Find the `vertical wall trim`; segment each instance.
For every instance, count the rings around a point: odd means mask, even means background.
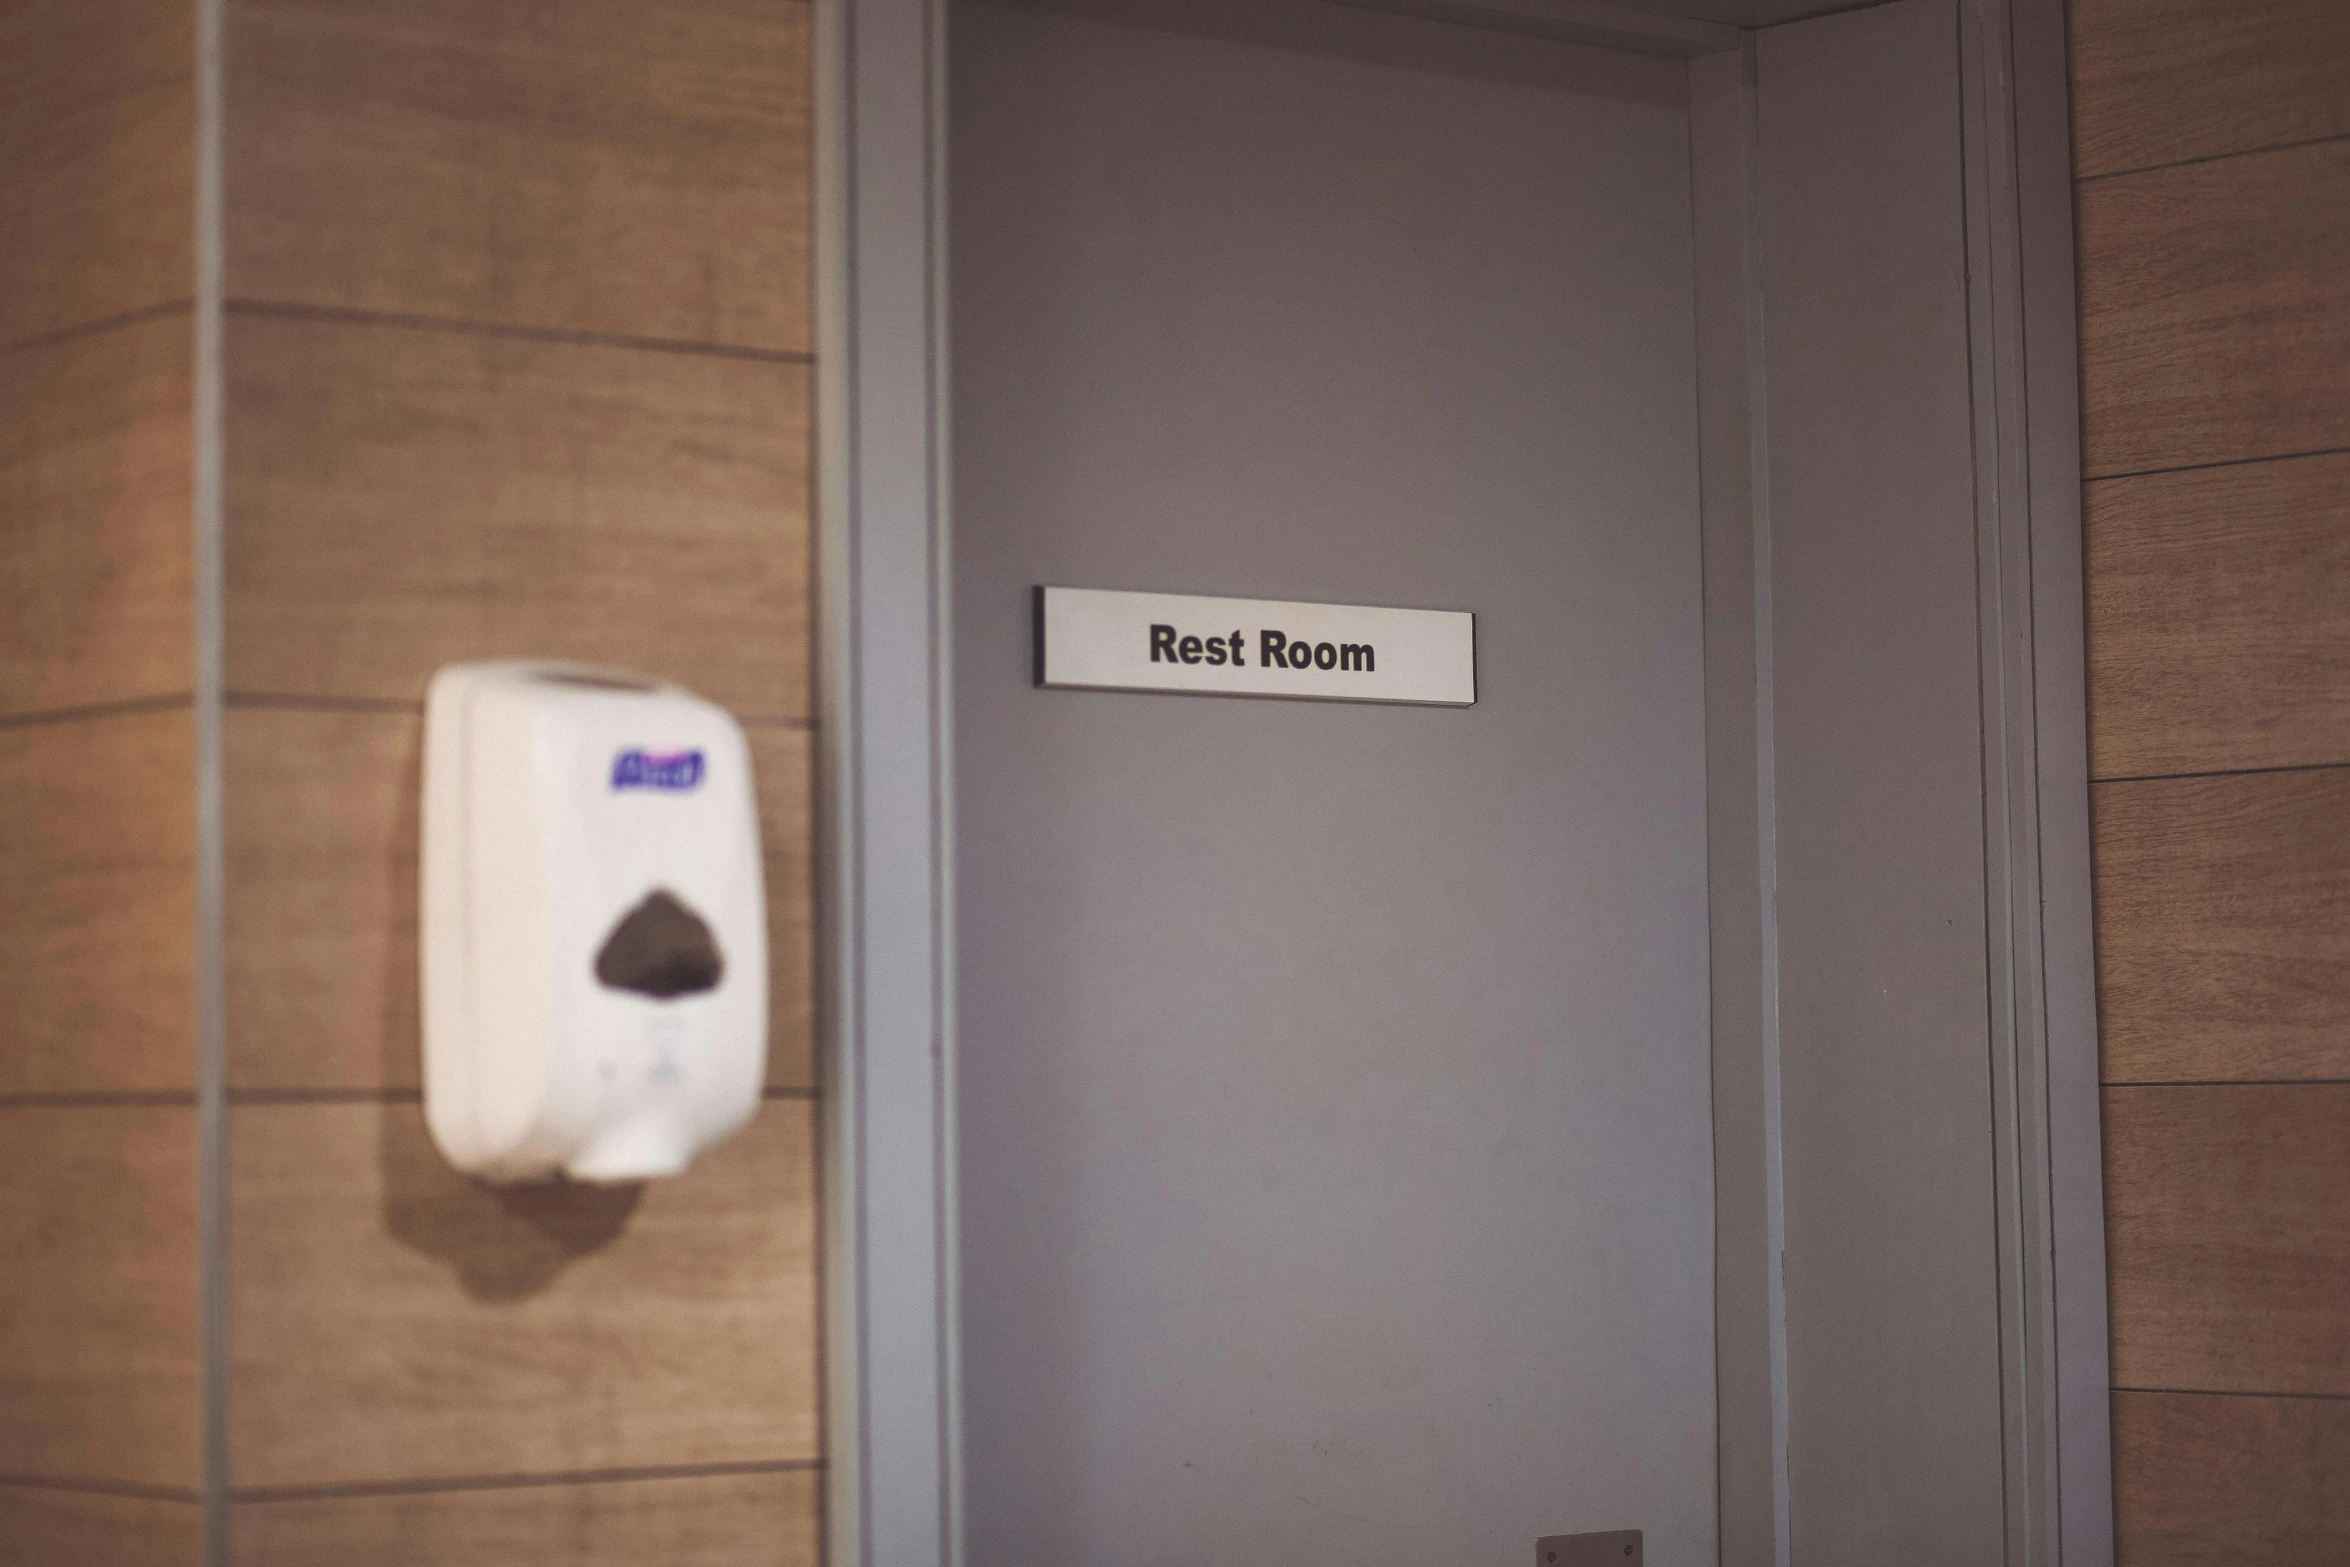
[[[195,950],[201,1366],[200,1443],[205,1567],[228,1567],[231,1557],[229,1440],[230,1344],[228,1264],[225,958],[224,920],[225,872],[223,752],[225,614],[223,544],[224,393],[223,228],[224,0],[196,0],[193,465],[194,700]]]
[[[2012,149],[2007,131],[2004,6],[1974,2],[1957,7],[1955,37],[1961,85],[1958,136],[1963,169],[1970,411],[1972,427],[1984,855],[1985,971],[2003,1459],[2004,1559],[2012,1564],[2051,1562],[2053,1411],[2048,1386],[2044,1186],[2039,1117],[2029,1089],[2041,1049],[2033,1009],[2038,986],[2028,954],[2036,944],[2037,901],[2024,868],[2035,850],[2034,813],[2019,797],[2031,784],[2031,748],[2019,730],[2029,721],[2029,639],[2019,613],[2028,602],[2029,555],[2018,530],[2017,479],[2022,452],[2013,256]]]
[[[2114,1559],[2109,1343],[2090,816],[2078,341],[2066,16],[2063,0],[2009,0],[2025,452],[2023,494],[2029,517],[2031,669],[2036,760],[2041,990],[2051,1243],[2059,1559],[2069,1567],[2107,1567]]]
[[[1773,492],[1770,469],[1766,312],[1760,264],[1762,213],[1752,183],[1759,159],[1758,50],[1751,31],[1742,39],[1741,145],[1748,182],[1742,224],[1747,297],[1748,439],[1754,539],[1756,780],[1762,952],[1762,1030],[1772,1412],[1772,1492],[1776,1567],[1792,1567],[1791,1375],[1785,1270],[1786,1226],[1782,1104],[1774,649]]]
[[[1948,9],[1908,7],[1916,64],[1951,48],[1958,89],[1952,123],[1912,126],[1922,145],[1955,137],[1961,217],[1974,618],[1966,648],[1975,699],[1968,716],[1981,769],[1976,874],[1982,878],[1984,1063],[1948,1077],[1949,1110],[1979,1091],[1988,1114],[1981,1152],[1989,1212],[1957,1216],[1987,1226],[1994,1311],[1982,1364],[1943,1382],[1984,1418],[1942,1456],[1988,1466],[1964,1522],[1996,1527],[2009,1567],[2112,1562],[2092,924],[2089,909],[2086,723],[2071,219],[2062,0],[1962,0]],[[1758,705],[1772,707],[1769,647],[1792,628],[1771,626],[1769,442],[1760,405],[1752,417],[1756,455]],[[1793,1468],[1842,1487],[1846,1510],[1867,1498],[1878,1450],[1851,1441],[1822,1455],[1799,1425]],[[1793,43],[1870,24],[1819,21],[1766,32]],[[1757,734],[1768,833],[1769,729]],[[1796,91],[1768,74],[1779,62],[1766,37],[1762,90]],[[1800,1185],[1792,1195],[1799,1234],[1816,1228]],[[1775,250],[1801,278],[1801,252],[1781,233]],[[1766,390],[1801,403],[1808,393],[1800,379]],[[1906,1505],[1931,1499],[1937,1476],[1927,1472]],[[1938,1239],[1904,1236],[1884,1243],[1926,1252]],[[1759,323],[1788,304],[1756,293]],[[1758,338],[1750,372],[1761,385],[1768,375]],[[1757,232],[1765,237],[1784,214],[1764,209]],[[1778,700],[1800,706],[1807,692],[1785,686]]]
[[[1976,405],[1984,649],[1987,906],[1992,916],[1994,1081],[1999,1183],[2011,1562],[2099,1567],[2113,1560],[2101,1146],[2089,852],[2086,684],[2068,101],[2062,0],[1973,0],[1961,10]]]
[[[933,633],[931,703],[933,831],[938,850],[933,872],[934,1003],[938,1040],[934,1086],[936,1243],[937,1381],[941,1406],[938,1430],[944,1560],[951,1567],[964,1563],[963,1451],[960,1390],[958,1073],[955,1028],[958,1015],[954,809],[954,673],[951,384],[949,373],[949,151],[951,135],[949,10],[947,0],[933,0],[924,7],[929,246],[925,252],[933,326],[927,337],[930,354],[929,457],[935,509],[931,527],[932,567],[929,584]]]
[[[1748,34],[1741,49],[1691,61],[1691,142],[1707,684],[1708,918],[1714,1103],[1716,1346],[1719,1524],[1723,1567],[1784,1567],[1789,1562],[1786,1319],[1781,1259],[1785,1215],[1780,1172],[1772,714],[1767,409],[1762,394],[1763,320],[1757,266],[1755,56]]]
[[[960,1557],[956,1256],[954,1239],[952,798],[944,241],[945,0],[818,0],[816,53],[818,773],[822,1017],[828,1091],[825,1148],[828,1475],[827,1554],[834,1566],[954,1564]]]
[[[2101,1147],[2089,850],[2086,685],[2068,99],[2062,0],[1971,0],[1961,9],[1978,482],[1983,606],[1987,905],[1992,917],[1995,1130],[1998,1138],[2010,1561],[2100,1567],[2113,1561]]]
[[[845,820],[858,794],[855,750],[844,741],[854,707],[856,538],[846,520],[853,514],[855,429],[846,371],[854,356],[857,335],[842,299],[857,256],[845,200],[854,141],[845,105],[855,56],[846,0],[819,0],[815,7],[813,68],[814,150],[813,184],[816,434],[815,662],[817,707],[814,785],[818,1044],[823,1085],[821,1220],[824,1250],[825,1550],[830,1567],[855,1567],[865,1561],[864,1478],[867,1468],[860,1368],[867,1355],[858,1304],[864,1216],[856,1099],[860,1083],[849,1041],[854,1015],[858,869],[855,837]]]
[[[855,535],[845,524],[854,491],[847,459],[855,444],[844,368],[854,354],[854,332],[841,301],[856,252],[846,219],[845,186],[853,152],[844,98],[855,58],[843,0],[815,0],[811,65],[814,390],[814,681],[816,710],[812,791],[816,1034],[820,1084],[820,1234],[823,1251],[824,1551],[828,1567],[848,1567],[863,1561],[864,1436],[857,1371],[865,1356],[857,1293],[863,1197],[858,1186],[854,1064],[847,1046],[853,990],[856,869],[853,839],[842,819],[857,793],[853,752],[842,743],[842,728],[853,709]]]

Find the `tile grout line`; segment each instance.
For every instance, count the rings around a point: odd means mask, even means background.
[[[0,1093],[0,1111],[32,1109],[136,1108],[192,1108],[197,1102],[197,1093],[193,1090],[60,1090]]]
[[[225,1091],[230,1108],[321,1105],[422,1104],[422,1088],[405,1086],[350,1087],[231,1087]]]
[[[422,699],[368,697],[317,693],[260,692],[229,690],[222,696],[227,709],[239,711],[279,711],[301,713],[379,713],[397,716],[422,716],[426,708]],[[814,731],[814,717],[784,714],[737,714],[730,715],[745,729],[762,729]],[[0,717],[0,728],[12,721]]]
[[[194,691],[180,691],[63,707],[0,715],[0,731],[160,712],[192,707],[196,698]]]
[[[53,346],[190,312],[194,306],[193,298],[181,298],[37,332],[0,344],[0,357]]]
[[[2092,777],[2091,785],[2124,784],[2269,776],[2283,774],[2329,772],[2350,769],[2350,762],[2312,762],[2263,767],[2227,768],[2169,773],[2126,774]]]
[[[224,0],[195,0],[195,286],[193,316],[193,513],[195,914],[200,1360],[201,1559],[205,1567],[232,1567],[229,1379],[231,1374],[226,1056],[224,731],[225,633],[224,468],[225,463],[224,156]]]
[[[235,1502],[257,1504],[542,1488],[655,1481],[744,1477],[821,1471],[825,1462],[820,1458],[667,1466],[648,1466],[522,1474],[500,1474],[370,1482],[363,1481],[239,1489],[232,1494]]]
[[[224,1093],[230,1108],[330,1105],[414,1105],[423,1103],[422,1087],[403,1085],[371,1086],[229,1086]],[[23,1100],[38,1104],[82,1102],[184,1104],[194,1103],[194,1095],[182,1092],[147,1095],[0,1095],[0,1109],[15,1107],[12,1101]],[[772,1084],[760,1087],[760,1102],[818,1102],[824,1097],[820,1088],[812,1085]]]
[[[0,1473],[0,1488],[55,1491],[79,1494],[121,1497],[202,1506],[202,1493],[191,1488],[30,1474]]]
[[[2324,1077],[2320,1078],[2260,1078],[2156,1079],[2100,1080],[2099,1089],[2250,1088],[2286,1088],[2340,1086],[2350,1087],[2350,1078]]]
[[[2111,1389],[2116,1394],[2255,1399],[2273,1399],[2325,1402],[2350,1402],[2350,1393],[2330,1392],[2302,1392],[2270,1390],[2205,1389],[2126,1386],[2117,1384]]]
[[[2083,488],[2130,480],[2297,461],[2350,454],[2350,446],[2333,446],[2138,469],[2120,470],[2108,473],[2082,473]]]
[[[225,690],[222,698],[228,708],[240,710],[284,710],[308,712],[373,712],[419,716],[425,712],[423,699],[383,698],[321,693],[280,693]]]
[[[2350,135],[2332,134],[2216,153],[2123,169],[2106,170],[2096,174],[2074,176],[2074,184],[2078,187],[2119,179],[2238,159],[2277,154],[2350,141]]]
[[[699,340],[654,337],[401,312],[245,298],[227,300],[226,311],[239,316],[391,328],[480,337],[732,359],[771,364],[812,365],[814,356],[807,350],[758,348]]]

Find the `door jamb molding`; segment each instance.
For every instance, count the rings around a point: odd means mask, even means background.
[[[945,0],[815,0],[816,523],[818,1006],[822,1091],[826,1559],[835,1567],[954,1567],[961,1559],[955,1203],[951,596],[944,300]]]
[[[952,724],[945,259],[946,0],[815,0],[819,1012],[823,1059],[828,1560],[837,1567],[961,1562],[954,1151]],[[2003,1369],[2009,1395],[2010,1559],[2098,1567],[2113,1555],[2095,978],[2090,898],[2085,653],[2068,102],[2062,0],[1961,0],[1970,245],[1977,372],[1988,371],[1977,427],[1986,717],[1987,881],[2007,991],[1994,1045],[2002,1108],[2001,1253],[2017,1264],[2002,1307],[2017,1330]],[[1784,1559],[1785,1485],[1778,1485],[1776,1536]],[[1772,1395],[1783,1445],[1784,1377]]]

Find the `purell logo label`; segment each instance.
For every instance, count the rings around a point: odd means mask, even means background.
[[[639,747],[622,751],[614,758],[609,785],[614,792],[636,789],[684,792],[694,790],[702,783],[705,771],[704,754],[698,749],[655,753]]]

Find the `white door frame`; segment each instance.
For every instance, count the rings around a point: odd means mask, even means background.
[[[961,1561],[955,1227],[951,581],[945,260],[947,0],[816,0],[819,996],[825,1067],[827,1557],[834,1567],[948,1567]],[[2096,1005],[2089,872],[2088,775],[2068,99],[2062,0],[1959,0],[1964,88],[1984,648],[1987,941],[1994,952],[1993,1057],[2003,1307],[2009,1567],[2103,1567],[2113,1554]],[[1724,1250],[1724,1561],[1786,1561],[1785,1377],[1768,1363],[1769,1258],[1746,1258],[1753,1300],[1729,1288],[1741,1259]],[[1589,0],[1356,0],[1352,2],[1695,58],[1701,232],[1739,219],[1705,203],[1740,199],[1734,144],[1730,194],[1707,198],[1705,85],[1735,140],[1741,35]],[[1716,1024],[1719,1083],[1751,1080],[1763,1030],[1733,1014]],[[1733,1429],[1729,1384],[1742,1376],[1764,1394],[1768,1473]],[[1718,1150],[1774,1139],[1761,1098],[1717,1106]],[[1732,1511],[1765,1505],[1770,1556],[1740,1555]],[[1716,887],[1759,886],[1755,866],[1717,849]],[[1721,773],[1732,792],[1755,783],[1752,745],[1743,756]],[[1709,502],[1709,571],[1718,516]]]
[[[1956,0],[1975,509],[1983,818],[1981,825],[1990,1141],[1996,1241],[2006,1556],[2009,1566],[2105,1567],[2113,1558],[2104,1224],[2090,857],[2082,536],[2068,95],[2063,0]],[[1713,877],[1717,1215],[1717,1315],[1724,1562],[1786,1566],[1798,1556],[1802,1469],[1824,1461],[1789,1430],[1791,1359],[1779,1248],[1789,1231],[1777,1083],[1775,869],[1764,856],[1783,810],[1772,790],[1769,543],[1772,410],[1766,368],[1772,319],[1757,268],[1756,34],[1740,49],[1691,62],[1708,619],[1709,862]],[[1938,1236],[1869,1236],[1880,1247],[1940,1245]]]

